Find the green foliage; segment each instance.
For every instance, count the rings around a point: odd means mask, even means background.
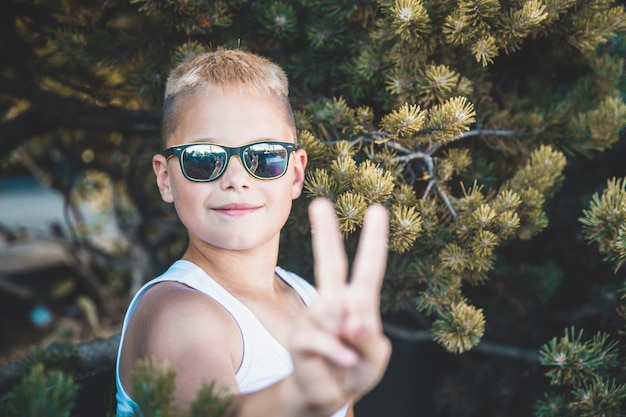
[[[49,370],[41,363],[36,363],[29,368],[19,384],[10,391],[7,399],[0,409],[0,415],[7,417],[36,417],[40,416],[61,417],[68,417],[72,408],[73,408],[78,387],[72,378],[57,370]]]
[[[451,306],[448,311],[443,312],[433,325],[433,331],[434,339],[439,342],[447,349],[452,352],[459,353],[472,349],[480,340],[484,333],[485,322],[482,310],[467,305],[462,302],[460,302]]]
[[[143,359],[136,363],[132,381],[132,389],[133,397],[144,414],[148,416],[156,416],[171,417],[175,415],[173,408],[176,371],[166,364],[160,364],[154,359]]]
[[[23,360],[27,371],[19,383],[7,395],[0,408],[0,417],[37,417],[41,416],[60,417],[69,417],[75,404],[78,387],[72,376],[68,375],[66,370],[71,370],[76,359],[72,346],[60,346],[55,349],[35,349]],[[154,358],[137,361],[135,366],[132,381],[133,398],[139,406],[144,416],[163,417],[220,417],[226,415],[235,397],[222,389],[218,389],[213,381],[204,384],[187,410],[180,410],[174,407],[174,396],[176,371],[166,363],[160,363]]]
[[[585,342],[582,341],[582,331],[578,332],[572,327],[569,331],[565,330],[565,335],[559,339],[553,338],[548,344],[543,346],[541,350],[542,357],[541,364],[555,367],[546,373],[553,385],[569,385],[578,386],[595,377],[597,373],[602,373],[617,365],[617,343],[608,341],[609,335],[598,333],[592,339]]]
[[[410,249],[413,243],[421,231],[422,220],[414,206],[409,206],[398,202],[397,205],[392,206],[389,211],[389,230],[390,250],[395,252],[401,254]]]
[[[43,365],[48,370],[56,370],[68,373],[76,373],[79,367],[76,353],[72,345],[64,344],[57,344],[46,349],[36,348],[30,350],[24,359],[24,362],[27,367],[33,367],[39,364]]]
[[[589,209],[583,211],[584,216],[579,220],[583,225],[583,231],[589,243],[597,243],[599,252],[603,255],[605,261],[615,264],[615,272],[619,269],[626,259],[626,178],[613,178],[607,181],[607,186],[601,194],[596,193],[592,198]]]
[[[583,330],[577,332],[573,326],[560,339],[554,338],[548,343],[541,347],[541,364],[551,368],[545,373],[552,385],[561,387],[560,391],[546,393],[543,399],[536,404],[534,415],[538,417],[558,415],[591,417],[599,415],[612,416],[622,416],[626,405],[626,379],[623,372],[626,367],[624,360],[619,354],[620,343],[605,332],[597,332],[592,339],[586,341],[582,340]],[[585,237],[589,243],[597,243],[599,252],[604,256],[604,261],[614,264],[616,273],[622,264],[626,254],[620,246],[624,236],[623,230],[626,226],[626,179],[611,178],[601,194],[594,194],[589,209],[583,211],[584,216],[578,220],[582,223]],[[626,324],[626,280],[621,290],[621,302],[616,310]]]
[[[234,397],[222,390],[218,390],[213,382],[204,384],[187,410],[179,410],[174,407],[174,396],[176,371],[166,363],[160,363],[154,358],[137,361],[132,378],[133,396],[144,416],[172,417],[176,416],[185,417],[219,417],[224,416],[230,407]]]
[[[582,341],[582,331],[578,332],[573,328],[565,331],[565,335],[559,339],[555,338],[541,348],[541,363],[552,368],[545,374],[551,379],[551,384],[566,388],[562,393],[547,393],[542,401],[538,402],[535,409],[535,416],[540,417],[557,415],[590,417],[599,415],[614,416],[621,416],[626,404],[626,385],[621,377],[622,382],[618,382],[612,376],[616,370],[620,370],[621,366],[618,360],[618,343],[609,339],[609,335],[602,333],[597,333],[591,340]]]
[[[326,197],[334,200],[342,229],[347,237],[361,225],[367,205],[376,202],[390,206],[390,250],[404,257],[392,258],[395,263],[407,262],[416,264],[414,268],[404,270],[398,282],[409,278],[422,284],[413,293],[398,287],[392,282],[385,288],[388,293],[386,308],[392,310],[395,303],[404,304],[417,295],[416,309],[440,316],[433,324],[434,338],[451,351],[460,352],[468,350],[479,342],[483,332],[482,314],[470,314],[471,306],[460,312],[462,297],[461,286],[463,282],[474,284],[485,282],[494,266],[495,250],[504,242],[514,237],[528,238],[546,227],[544,205],[546,196],[552,196],[563,180],[562,171],[566,163],[563,154],[545,146],[535,150],[509,181],[503,183],[499,192],[483,193],[482,187],[474,186],[464,192],[464,196],[454,200],[448,196],[445,184],[437,178],[433,167],[436,162],[426,152],[408,150],[403,144],[388,139],[378,142],[363,138],[353,141],[348,148],[332,161],[330,172],[318,167],[308,174],[304,189],[312,197]],[[424,160],[426,172],[419,178],[429,182],[420,201],[416,198],[413,185],[418,178],[407,180],[401,174],[407,171],[394,169],[398,161],[409,161],[414,158]],[[372,160],[388,160],[385,156],[377,157],[382,149],[391,149],[394,155],[406,152],[406,158],[391,156],[393,170],[373,165]],[[448,154],[459,160],[449,169],[460,172],[468,163],[468,155],[452,151]],[[367,148],[367,159],[363,155],[364,144],[368,142],[372,145]],[[438,189],[439,199],[429,194],[434,188]],[[427,271],[421,269],[425,259],[429,259]],[[432,268],[437,271],[434,277],[431,273]]]
[[[0,416],[12,417],[43,416],[58,417],[69,416],[75,404],[79,386],[74,380],[80,369],[76,352],[72,345],[64,344],[55,344],[45,349],[41,348],[32,348],[22,360],[25,373],[19,382],[8,393],[0,406]]]
[[[226,416],[231,404],[233,400],[233,396],[217,389],[214,383],[203,384],[203,386],[190,406],[188,412],[183,416],[188,417],[219,417]]]

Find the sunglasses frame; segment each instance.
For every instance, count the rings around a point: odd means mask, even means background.
[[[238,156],[242,165],[248,174],[254,178],[261,180],[271,180],[281,178],[286,173],[288,166],[291,153],[295,152],[298,148],[296,144],[288,142],[270,141],[265,140],[247,144],[237,147],[230,147],[218,144],[207,142],[197,142],[180,145],[176,145],[167,149],[160,153],[168,160],[175,156],[177,157],[183,176],[190,181],[195,182],[211,182],[220,178],[227,170],[233,156]],[[220,173],[213,178],[205,179],[197,179],[189,176],[185,170],[183,158],[184,151],[188,148],[197,145],[209,145],[218,147],[224,150],[227,156],[226,162]],[[244,152],[251,147],[260,144],[282,145],[286,149],[287,154],[284,171],[279,175],[274,177],[268,178],[261,177],[252,172],[244,161]]]

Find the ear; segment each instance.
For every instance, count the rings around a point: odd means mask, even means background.
[[[298,149],[293,153],[292,157],[294,161],[294,181],[292,185],[292,199],[298,198],[301,194],[303,187],[305,176],[305,170],[307,163],[308,159],[308,155],[304,149]]]
[[[153,170],[156,176],[156,182],[160,193],[163,200],[168,203],[172,203],[174,199],[170,183],[170,174],[169,172],[166,158],[160,154],[155,154],[152,159],[152,164]]]

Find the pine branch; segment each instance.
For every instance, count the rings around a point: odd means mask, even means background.
[[[14,148],[27,141],[33,136],[53,132],[60,128],[83,129],[91,131],[114,131],[126,134],[159,135],[160,131],[160,112],[155,111],[133,110],[110,106],[106,107],[83,102],[76,99],[64,97],[40,90],[30,91],[15,87],[13,82],[6,78],[0,78],[0,90],[8,94],[31,101],[31,107],[16,117],[0,125],[0,154],[6,155]]]
[[[530,137],[530,134],[527,132],[510,130],[494,129],[475,129],[468,131],[464,132],[459,135],[460,138],[465,138],[477,136],[491,136],[508,137],[508,136],[524,138]]]
[[[532,363],[539,363],[540,357],[539,352],[534,350],[484,341],[482,341],[471,350],[485,354],[498,356],[522,361]],[[418,343],[425,342],[434,342],[432,334],[429,330],[420,330],[408,329],[386,321],[383,324],[384,331],[389,335],[405,341]]]
[[[81,344],[74,345],[73,350],[78,361],[79,371],[86,374],[100,371],[106,369],[111,369],[115,366],[115,362],[120,339],[120,334],[116,334],[108,337],[95,339]],[[5,392],[14,384],[19,380],[24,373],[28,364],[27,357],[26,357],[1,365],[0,366],[0,392]],[[47,352],[57,349],[58,345],[53,345],[46,348]]]
[[[451,203],[450,199],[448,195],[441,187],[437,187],[438,193],[444,202],[446,206],[456,221],[457,218],[458,220],[458,215],[456,211],[453,207]]]

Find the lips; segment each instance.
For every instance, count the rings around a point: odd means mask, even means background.
[[[242,203],[231,203],[227,204],[213,208],[216,212],[226,215],[233,216],[244,216],[250,214],[254,212],[260,208],[260,206]]]

